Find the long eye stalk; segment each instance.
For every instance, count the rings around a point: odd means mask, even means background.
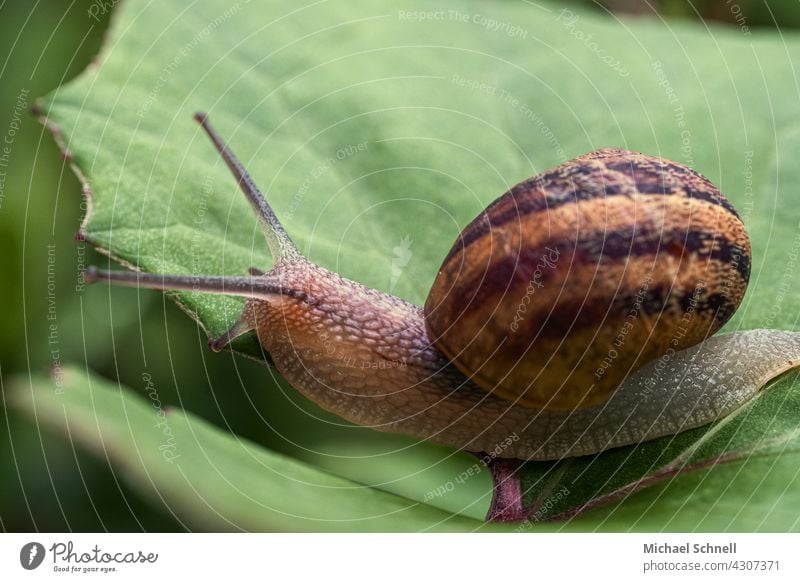
[[[164,290],[168,289],[231,295],[255,298],[263,298],[269,295],[284,293],[279,281],[260,271],[251,269],[251,277],[230,277],[171,275],[118,271],[103,271],[89,266],[84,275],[84,280],[89,283],[97,281],[104,281],[121,285]],[[275,214],[247,172],[210,123],[206,114],[197,112],[194,117],[203,128],[230,169],[258,217],[274,260],[276,264],[300,260],[302,257]]]
[[[179,290],[256,298],[264,298],[271,295],[285,293],[277,281],[273,280],[267,274],[259,277],[223,277],[211,276],[167,275],[126,271],[113,271],[101,270],[91,266],[86,269],[83,280],[88,283],[103,281],[125,286],[164,290]]]
[[[265,199],[244,167],[228,147],[210,123],[205,113],[199,112],[194,115],[195,120],[201,125],[230,169],[257,215],[261,224],[271,252],[276,262],[289,261],[298,257],[299,253],[274,212]]]

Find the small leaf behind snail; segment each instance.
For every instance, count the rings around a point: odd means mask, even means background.
[[[87,270],[86,281],[103,280],[125,285],[235,295],[247,298],[240,320],[209,346],[218,352],[236,338],[253,330],[279,371],[297,389],[319,405],[351,421],[378,430],[398,432],[469,451],[496,451],[496,457],[545,460],[595,453],[700,426],[737,410],[770,378],[800,361],[798,334],[764,330],[717,336],[698,344],[725,323],[741,301],[749,274],[750,250],[744,227],[729,202],[701,175],[676,163],[621,150],[598,150],[524,182],[502,196],[464,230],[443,265],[423,309],[391,295],[360,285],[303,258],[243,167],[201,113],[195,116],[216,146],[257,215],[275,261],[271,270],[238,277],[201,277]]]

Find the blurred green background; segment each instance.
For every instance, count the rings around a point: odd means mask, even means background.
[[[269,372],[256,363],[223,354],[209,354],[204,333],[161,294],[118,288],[80,286],[79,265],[103,264],[105,259],[74,238],[83,212],[80,185],[47,132],[27,110],[34,100],[82,72],[98,51],[110,14],[89,17],[89,7],[111,2],[46,0],[32,3],[0,2],[0,132],[12,139],[0,168],[0,276],[4,284],[0,288],[0,383],[10,376],[45,370],[61,362],[84,362],[101,375],[115,379],[142,395],[145,391],[144,371],[150,375],[164,403],[186,408],[218,425],[260,443],[363,480],[381,481],[394,481],[388,488],[403,493],[402,477],[415,457],[426,470],[432,487],[467,460],[432,447],[396,452],[404,438],[387,435],[362,439],[365,429],[343,426],[297,396],[257,389]],[[5,531],[181,531],[183,525],[167,512],[158,511],[128,488],[101,456],[93,456],[4,408],[0,420],[0,528]],[[645,18],[661,17],[718,20],[735,26],[800,27],[800,2],[709,1],[664,0],[660,2],[574,0],[595,10],[637,14]],[[452,502],[457,510],[484,495],[489,483],[478,478]],[[489,502],[484,499],[469,511],[479,517]],[[337,451],[336,457],[325,457],[326,446]],[[312,443],[317,454],[304,449]],[[318,415],[332,422],[319,422]]]

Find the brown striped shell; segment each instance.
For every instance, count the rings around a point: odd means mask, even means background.
[[[443,263],[424,307],[428,336],[458,369],[487,391],[523,406],[563,411],[604,402],[627,376],[648,362],[699,343],[720,328],[736,310],[745,292],[750,272],[750,244],[743,223],[729,201],[703,176],[682,164],[621,149],[602,149],[575,159],[522,182],[499,198],[465,228]]]

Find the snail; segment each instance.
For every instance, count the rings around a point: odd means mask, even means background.
[[[228,277],[169,275],[87,269],[85,279],[149,288],[233,295],[247,298],[241,316],[224,335],[208,343],[217,352],[241,335],[255,331],[261,345],[288,382],[316,404],[352,422],[383,431],[397,432],[468,451],[494,451],[500,459],[550,460],[596,453],[705,425],[736,410],[758,390],[753,385],[794,364],[781,356],[772,368],[740,362],[736,355],[764,341],[762,330],[712,336],[729,319],[742,300],[750,273],[750,245],[744,224],[728,200],[702,175],[678,163],[620,149],[600,149],[519,183],[491,204],[463,230],[442,264],[423,308],[343,277],[307,260],[298,250],[245,169],[211,125],[205,113],[194,115],[224,160],[256,213],[275,263],[268,272],[251,269],[249,276]],[[768,341],[797,352],[795,335],[777,331]]]

